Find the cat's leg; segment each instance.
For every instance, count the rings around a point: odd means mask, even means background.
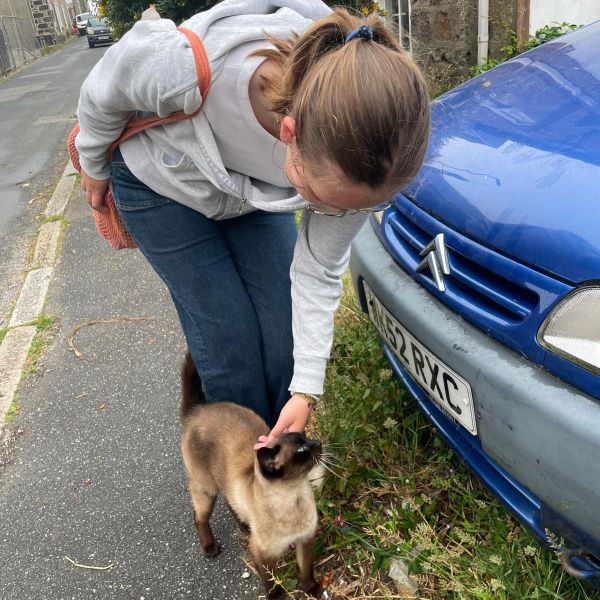
[[[314,577],[313,568],[315,540],[314,536],[307,540],[296,543],[296,554],[300,577],[301,589],[310,596],[317,598],[322,597],[323,590]]]
[[[274,572],[278,558],[278,556],[272,556],[270,552],[259,544],[254,534],[251,534],[250,541],[250,549],[254,563],[266,591],[268,600],[280,600],[286,597],[285,591],[280,585],[273,582],[272,575]]]
[[[219,546],[215,540],[210,527],[209,521],[218,493],[218,488],[211,473],[205,466],[210,453],[193,429],[186,429],[182,441],[182,455],[188,478],[188,487],[190,492],[193,510],[194,520],[200,542],[206,555],[210,557],[216,556],[220,550]]]
[[[207,473],[200,474],[196,471],[194,478],[190,478],[189,488],[191,496],[195,524],[199,538],[205,554],[209,557],[214,557],[219,554],[220,548],[214,537],[209,524],[209,520],[218,494],[218,490],[211,476]]]

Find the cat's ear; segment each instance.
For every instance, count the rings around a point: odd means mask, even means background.
[[[279,444],[271,448],[267,447],[260,448],[257,452],[257,458],[263,475],[268,478],[275,478],[283,476],[283,471],[277,458],[281,447]]]

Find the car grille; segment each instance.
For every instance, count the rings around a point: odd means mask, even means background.
[[[389,251],[400,265],[427,289],[465,318],[506,345],[541,362],[544,352],[536,340],[536,334],[550,307],[571,288],[565,284],[516,261],[457,232],[426,212],[404,195],[397,195],[393,208],[386,212],[383,227],[383,236]],[[422,261],[421,252],[439,233],[443,233],[451,271],[450,275],[444,275],[445,291],[439,291],[428,267],[418,272],[417,267]]]

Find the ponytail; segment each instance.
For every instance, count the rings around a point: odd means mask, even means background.
[[[289,114],[295,118],[298,150],[315,175],[319,174],[319,166],[328,161],[337,165],[351,181],[366,184],[375,189],[392,183],[401,188],[413,178],[422,163],[429,136],[429,101],[425,82],[419,70],[377,14],[357,18],[344,9],[338,8],[329,15],[315,22],[303,33],[284,41],[268,36],[275,49],[259,50],[253,54],[277,60],[284,71],[279,82],[268,82],[266,90],[269,109],[281,115]],[[347,34],[367,25],[372,35],[355,35],[346,43]]]

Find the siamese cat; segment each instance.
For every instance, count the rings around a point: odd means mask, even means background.
[[[208,557],[215,557],[220,550],[208,523],[218,494],[221,492],[237,519],[249,528],[249,541],[251,554],[269,599],[279,599],[285,597],[284,589],[272,583],[272,574],[278,559],[291,544],[295,543],[301,586],[304,592],[317,598],[322,596],[322,590],[313,575],[313,558],[317,517],[313,488],[307,475],[321,454],[321,444],[298,433],[284,434],[257,451],[252,448],[260,436],[268,435],[269,429],[264,421],[249,409],[229,402],[206,403],[197,371],[188,351],[182,370],[182,394],[181,415],[183,427],[182,451],[184,463],[187,471],[195,524],[202,547]]]

